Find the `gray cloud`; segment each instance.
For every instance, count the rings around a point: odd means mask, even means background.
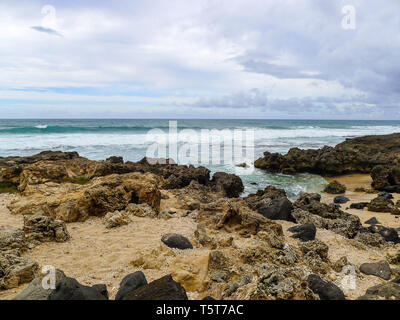
[[[50,28],[45,28],[41,26],[33,26],[30,28],[39,32],[45,33],[53,35],[60,36],[62,37],[62,34],[55,30]]]

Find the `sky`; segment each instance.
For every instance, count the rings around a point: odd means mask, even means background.
[[[273,119],[341,119],[400,120],[400,0],[332,0],[328,1],[314,0],[230,0],[188,1],[162,0],[70,1],[52,0],[0,0],[0,118],[230,118]]]

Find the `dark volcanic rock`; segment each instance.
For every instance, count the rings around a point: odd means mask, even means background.
[[[377,135],[360,137],[348,139],[332,148],[327,146],[317,150],[310,149],[308,150],[302,150],[298,148],[293,148],[285,155],[274,153],[265,152],[263,157],[255,161],[254,166],[258,168],[286,173],[306,172],[315,173],[323,175],[339,175],[349,173],[369,173],[376,165],[397,164],[400,157],[400,133],[386,135]]]
[[[334,203],[343,204],[348,202],[349,200],[350,202],[350,199],[346,197],[342,196],[336,196],[333,201]]]
[[[161,240],[164,244],[171,248],[175,248],[183,250],[186,249],[193,249],[193,247],[189,240],[185,237],[181,235],[172,233],[163,236]]]
[[[391,276],[391,272],[390,265],[385,261],[380,261],[382,262],[374,263],[365,263],[359,266],[361,267],[359,268],[361,272],[367,275],[372,275],[377,276],[385,280],[389,280]]]
[[[283,198],[274,199],[270,201],[270,203],[263,206],[258,209],[258,213],[262,214],[263,216],[272,220],[283,220],[295,222],[295,221],[291,213],[293,210],[293,206],[291,202],[285,197],[281,197]]]
[[[303,241],[307,241],[314,240],[316,235],[316,228],[314,224],[302,224],[304,225],[295,226],[288,229],[288,231],[294,233],[292,236],[293,238],[297,238]]]
[[[358,298],[358,300],[377,300],[380,298],[384,298],[390,300],[394,299],[399,300],[400,298],[400,285],[393,282],[385,282],[387,283],[380,284],[367,289],[366,293],[367,294],[363,296]]]
[[[375,167],[371,170],[372,183],[372,187],[378,190],[385,190],[385,188],[394,185],[400,185],[400,166],[391,164],[389,161],[386,165],[379,165]]]
[[[325,187],[324,192],[331,194],[340,194],[345,193],[346,189],[346,187],[342,184],[335,180],[331,182]],[[343,198],[345,198],[344,196]]]
[[[309,288],[316,294],[318,294],[321,300],[345,300],[345,296],[343,292],[339,287],[332,283],[323,279],[317,275],[313,274],[312,274],[308,276],[307,280]]]
[[[375,218],[377,217],[373,217],[364,222],[366,224],[373,225],[380,224],[380,222]]]
[[[136,290],[129,293],[124,296],[123,300],[188,300],[185,289],[177,282],[172,279],[171,275],[167,275],[146,285],[141,287]]]
[[[400,184],[398,185],[388,186],[383,188],[384,191],[391,193],[400,193]]]
[[[369,203],[367,202],[362,202],[358,203],[353,203],[350,205],[350,209],[355,209],[362,210],[366,207],[367,207]]]
[[[52,293],[48,296],[48,300],[108,300],[108,295],[105,294],[104,289],[104,285],[96,285],[91,287],[85,286],[79,283],[76,279],[66,277],[57,282],[56,289],[51,292]]]
[[[115,300],[123,300],[126,295],[131,292],[145,285],[147,285],[147,281],[143,272],[139,271],[138,271],[124,277],[121,282],[119,290],[116,295]]]
[[[216,191],[220,193],[225,197],[234,198],[238,197],[243,192],[244,188],[242,181],[240,177],[236,175],[223,172],[216,172],[213,176],[212,181],[211,179],[211,184]]]

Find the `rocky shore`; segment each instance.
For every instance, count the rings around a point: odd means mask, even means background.
[[[355,299],[400,299],[400,240],[398,234],[400,210],[399,196],[395,193],[400,182],[397,166],[400,149],[400,134],[349,139],[334,148],[326,147],[319,150],[291,149],[287,155],[266,154],[254,164],[259,168],[287,173],[310,172],[328,176],[329,184],[323,193],[302,193],[294,203],[288,199],[284,190],[268,186],[251,195],[241,197],[244,187],[239,176],[221,172],[210,175],[208,168],[177,165],[170,160],[164,161],[145,158],[138,162],[125,162],[121,157],[112,157],[103,161],[93,161],[72,153],[46,151],[34,156],[0,158],[0,283],[0,299],[33,300],[87,299],[92,300],[116,299],[131,300],[156,299],[266,299],[332,300]],[[55,290],[42,288],[42,267],[51,265],[57,269],[57,285]]]

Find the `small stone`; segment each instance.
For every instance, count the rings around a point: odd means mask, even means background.
[[[364,222],[366,224],[373,225],[380,224],[380,222],[375,218],[377,217],[373,217]]]
[[[175,248],[183,250],[186,249],[193,249],[193,247],[189,240],[185,237],[181,235],[173,233],[171,233],[163,236],[161,240],[164,244],[171,248]]]
[[[342,196],[336,196],[333,201],[336,204],[343,204],[348,202],[349,200],[350,202],[350,199],[346,197]]]
[[[318,276],[319,275],[312,274],[308,276],[307,281],[309,287],[314,293],[318,294],[321,300],[345,300],[345,296],[342,290],[337,286],[333,283],[325,280]]]

